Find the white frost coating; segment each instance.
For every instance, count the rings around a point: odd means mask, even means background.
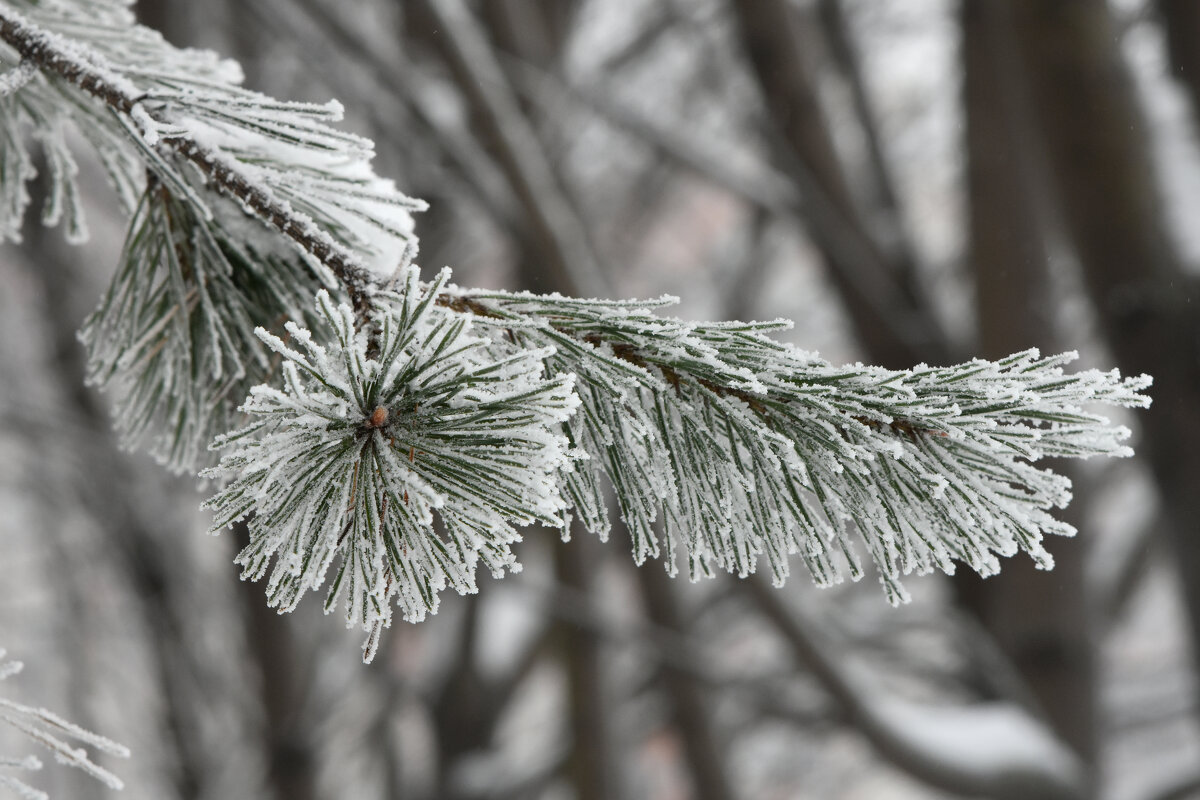
[[[366,328],[356,329],[354,311],[321,293],[317,300],[321,345],[307,331],[293,326],[289,345],[264,331],[259,335],[283,360],[282,387],[255,386],[243,409],[254,419],[249,427],[217,440],[227,454],[206,475],[229,483],[205,505],[215,510],[214,531],[247,516],[252,542],[237,556],[247,579],[269,576],[267,590],[271,606],[291,611],[306,591],[320,587],[335,559],[340,562],[327,594],[327,612],[345,595],[345,619],[370,631],[364,655],[369,660],[391,618],[391,602],[398,602],[405,618],[416,622],[437,609],[439,592],[448,585],[462,593],[475,592],[475,567],[480,561],[496,575],[515,566],[510,545],[520,538],[515,526],[536,523],[561,528],[566,504],[559,491],[559,475],[570,468],[571,458],[562,425],[578,407],[571,376],[545,377],[543,361],[552,354],[549,349],[522,349],[471,333],[471,319],[434,304],[449,271],[423,290],[415,268],[408,269],[402,293],[380,292]],[[435,511],[442,524],[434,529]]]
[[[35,31],[40,48],[87,67],[102,90],[116,92],[131,105],[125,129],[136,132],[123,148],[138,147],[160,180],[185,194],[196,177],[180,160],[162,155],[188,141],[207,149],[211,164],[220,164],[266,199],[292,214],[291,224],[306,238],[334,247],[350,267],[365,267],[381,278],[391,277],[406,243],[413,239],[412,211],[425,209],[424,203],[401,194],[391,181],[377,177],[371,168],[373,142],[329,126],[342,119],[344,108],[334,100],[323,105],[280,101],[239,87],[241,69],[233,62],[220,60],[211,52],[175,49],[153,30],[136,25],[127,5],[120,2],[89,2],[85,10],[75,2],[36,3],[11,1],[2,7],[6,15]],[[58,99],[57,90],[46,81],[27,85],[29,67],[23,64],[0,77],[0,99],[23,85],[22,100],[37,108]],[[122,131],[109,114],[99,114],[86,119],[74,119],[83,134],[102,149],[120,146]],[[46,128],[47,121],[20,107],[13,107],[9,126],[29,125],[36,131]],[[140,183],[141,175],[112,175],[115,184]],[[104,142],[86,129],[96,126],[109,132]],[[122,169],[110,153],[107,164]],[[73,110],[75,116],[88,116],[87,111]]]
[[[1047,456],[1128,456],[1127,431],[1082,408],[1086,404],[1145,407],[1148,378],[1122,379],[1116,372],[1063,373],[1073,352],[1043,359],[1034,349],[996,362],[977,360],[950,367],[894,371],[857,364],[839,368],[766,337],[779,323],[688,323],[650,313],[664,303],[597,301],[519,294],[454,291],[490,309],[486,322],[502,327],[528,346],[554,344],[551,371],[575,376],[583,407],[568,424],[573,441],[590,456],[564,479],[576,512],[588,528],[604,538],[609,530],[602,478],[611,483],[633,539],[635,561],[662,555],[673,573],[681,555],[693,580],[719,568],[745,576],[765,557],[777,585],[789,574],[788,556],[799,554],[819,585],[863,576],[850,534],[861,537],[892,603],[908,600],[900,578],[937,569],[952,573],[958,560],[986,575],[999,570],[998,557],[1025,551],[1043,568],[1053,563],[1040,542],[1045,534],[1071,535],[1074,530],[1048,513],[1070,500],[1068,480],[1029,463]]]
[[[271,353],[253,333],[257,324],[279,324],[279,319],[309,320],[312,295],[326,280],[292,249],[280,247],[260,226],[248,226],[232,203],[215,197],[213,220],[202,217],[192,205],[165,192],[147,192],[134,212],[130,235],[112,283],[96,312],[86,322],[80,336],[88,350],[88,381],[113,395],[115,425],[125,445],[143,447],[173,470],[193,472],[216,461],[206,448],[215,436],[244,423],[236,408],[252,386],[265,381],[271,366]],[[245,287],[253,288],[253,298],[246,297]]]
[[[112,773],[94,763],[86,749],[72,746],[68,740],[72,739],[115,757],[128,758],[130,753],[127,748],[104,737],[82,728],[43,708],[35,708],[0,697],[0,722],[8,725],[33,741],[49,749],[57,762],[80,770],[114,790],[123,789],[123,782]],[[20,797],[48,800],[48,795],[9,775],[0,774],[0,786],[12,789]],[[32,755],[17,759],[0,757],[0,768],[11,768],[27,771],[42,770],[42,762]],[[0,647],[0,682],[21,672],[21,663],[5,659],[5,651]]]
[[[134,22],[124,2],[11,1],[0,8],[39,50],[86,68],[117,114],[91,101],[62,104],[61,76],[27,82],[18,97],[0,97],[0,146],[10,155],[0,193],[0,237],[17,237],[32,165],[22,143],[22,125],[45,141],[55,188],[43,218],[67,220],[69,235],[83,235],[74,199],[74,165],[61,133],[69,122],[96,145],[123,199],[142,197],[114,286],[84,331],[92,381],[114,392],[122,435],[180,471],[206,462],[202,446],[219,430],[229,451],[216,474],[233,481],[213,502],[220,525],[254,512],[255,540],[242,557],[248,575],[272,574],[267,588],[275,605],[290,609],[303,592],[320,584],[335,553],[343,558],[330,598],[349,585],[347,619],[370,627],[369,655],[396,595],[409,619],[420,619],[446,584],[470,592],[478,558],[495,570],[511,565],[512,524],[531,518],[555,525],[567,506],[602,538],[610,531],[604,492],[612,484],[638,560],[657,556],[696,579],[721,568],[745,576],[765,560],[779,584],[798,553],[820,585],[864,575],[859,551],[865,547],[892,602],[906,600],[902,576],[966,564],[985,575],[997,571],[1000,557],[1024,551],[1042,568],[1052,565],[1041,538],[1074,532],[1050,513],[1070,499],[1069,481],[1033,465],[1044,457],[1128,456],[1127,431],[1088,409],[1092,404],[1143,407],[1148,379],[1061,369],[1075,354],[1044,358],[1032,350],[998,361],[892,371],[858,364],[838,367],[768,338],[789,323],[693,323],[656,315],[672,298],[634,303],[467,291],[439,284],[441,309],[404,268],[405,294],[389,295],[361,330],[352,312],[325,296],[311,312],[311,295],[366,264],[386,280],[416,252],[410,212],[423,207],[371,172],[372,143],[331,127],[342,107],[276,101],[237,87],[238,70],[210,54],[176,50]],[[371,400],[423,358],[439,364],[405,390],[412,406],[400,412]],[[274,229],[249,230],[249,215],[284,229],[309,255],[282,254]],[[428,534],[434,509],[454,532],[450,542]],[[241,206],[215,195],[199,174],[233,192]],[[460,350],[432,351],[425,330]],[[566,459],[562,421],[580,457]],[[247,397],[248,427],[230,399]],[[377,341],[396,341],[397,351],[376,352]],[[290,318],[288,346],[276,337]],[[147,167],[156,179],[141,193]]]
[[[3,648],[0,648],[0,680],[4,680],[15,675],[20,673],[24,667],[23,662],[12,660],[5,660],[6,652]]]
[[[32,78],[36,76],[38,71],[35,65],[27,61],[23,61],[0,75],[0,99],[18,91],[28,83]]]
[[[0,787],[8,788],[14,791],[21,800],[49,800],[49,795],[42,791],[36,789],[15,778],[6,775],[0,774]]]

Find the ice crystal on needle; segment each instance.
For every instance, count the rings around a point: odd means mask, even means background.
[[[321,293],[316,307],[324,326],[319,343],[309,331],[289,323],[290,343],[259,330],[259,335],[282,359],[282,388],[255,386],[244,408],[255,420],[242,430],[217,439],[226,454],[209,476],[230,481],[207,505],[215,511],[214,531],[248,516],[251,542],[237,557],[250,580],[271,574],[266,588],[271,606],[291,611],[307,590],[320,587],[332,562],[341,559],[325,600],[328,612],[345,592],[347,622],[370,629],[365,656],[372,657],[380,628],[391,622],[390,600],[396,597],[406,619],[417,621],[437,608],[438,594],[447,584],[460,592],[473,592],[477,561],[497,573],[515,566],[510,545],[520,537],[515,526],[536,523],[561,527],[564,504],[558,488],[560,471],[569,465],[568,445],[561,426],[577,406],[571,376],[544,377],[546,350],[512,348],[495,339],[472,334],[471,318],[434,305],[448,270],[428,287],[420,287],[416,269],[409,269],[403,293],[379,292],[366,324],[355,325],[354,311]]]

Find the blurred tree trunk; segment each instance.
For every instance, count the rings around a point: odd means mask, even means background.
[[[177,43],[172,36],[175,20],[171,11],[172,0],[137,0],[135,4],[135,12],[139,22],[159,32],[169,41]]]
[[[881,134],[876,123],[851,25],[844,8],[845,0],[818,0],[817,13],[830,54],[830,60],[840,74],[849,91],[854,115],[862,131],[869,169],[868,190],[870,197],[869,212],[874,223],[873,232],[885,251],[892,254],[902,273],[901,279],[909,286],[908,290],[914,297],[919,290],[917,280],[917,259],[912,250],[912,242],[906,233],[900,199],[893,183]]]
[[[1048,300],[1051,294],[1044,188],[1038,174],[1039,159],[1017,66],[1005,0],[965,0],[960,7],[966,124],[967,184],[969,203],[969,261],[975,280],[980,356],[995,359],[1033,346],[1052,353],[1061,349]],[[1086,537],[1046,542],[1057,563],[1052,575],[1037,570],[1027,558],[1008,561],[1000,574],[985,581],[965,569],[954,580],[961,600],[976,613],[1029,686],[1056,732],[1089,763],[1095,762],[1097,744],[1095,710],[1096,696],[1093,630],[1084,575]],[[1077,489],[1073,503],[1061,516],[1078,527],[1084,515],[1084,499]]]
[[[464,758],[471,754],[486,751],[493,740],[499,718],[505,707],[504,700],[478,669],[478,652],[480,601],[473,597],[466,602],[453,658],[444,682],[430,698],[430,709],[436,722],[435,734],[438,763],[436,797],[448,800],[470,796],[455,784],[455,775]]]
[[[581,5],[577,0],[557,0],[549,3],[538,0],[490,0],[479,8],[485,24],[500,49],[542,68],[553,68],[563,55],[569,34]]]
[[[317,800],[317,763],[313,728],[304,721],[305,710],[310,705],[308,677],[303,666],[308,664],[294,634],[295,621],[268,607],[261,584],[242,580],[239,590],[249,654],[259,682],[257,692],[262,708],[262,717],[257,732],[266,764],[268,790],[276,800]],[[245,522],[239,522],[233,528],[239,549],[249,544],[250,536]]]
[[[1191,101],[1194,119],[1200,122],[1200,4],[1192,0],[1157,0],[1157,9],[1163,24],[1171,75],[1181,82]]]
[[[672,721],[682,743],[692,780],[692,796],[697,800],[733,800],[736,796],[730,781],[722,747],[706,701],[706,688],[696,675],[664,663],[658,681],[672,708]],[[647,563],[636,569],[648,618],[658,627],[687,637],[690,625],[680,603],[675,581],[654,563]]]
[[[1200,455],[1200,368],[1194,280],[1184,273],[1165,229],[1144,122],[1129,72],[1122,59],[1110,10],[1105,0],[1016,0],[1012,5],[1015,33],[1039,128],[1050,159],[1052,179],[1062,202],[1065,226],[1084,266],[1085,280],[1116,360],[1124,373],[1152,373],[1154,406],[1137,416],[1143,435],[1138,449],[1152,467],[1164,506],[1165,531],[1173,544],[1184,591],[1193,645],[1200,641]]]
[[[610,709],[612,699],[608,690],[604,657],[604,644],[597,633],[566,619],[559,627],[557,640],[568,678],[567,711],[571,750],[565,769],[577,800],[613,800],[620,797],[618,756],[614,745]],[[576,523],[571,542],[558,542],[554,548],[555,571],[559,581],[581,604],[581,614],[587,619],[595,616],[599,543]]]
[[[944,363],[950,360],[948,343],[937,318],[915,281],[913,265],[904,260],[908,247],[886,254],[868,229],[854,197],[819,95],[810,53],[806,53],[803,20],[788,0],[730,0],[743,50],[762,93],[783,170],[793,179],[803,199],[808,218],[807,231],[829,267],[828,276],[838,291],[866,354],[875,362],[893,368],[907,368],[920,361]],[[879,183],[886,184],[886,176],[876,176]]]

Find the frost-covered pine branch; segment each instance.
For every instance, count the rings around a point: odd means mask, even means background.
[[[770,338],[789,323],[690,323],[661,314],[670,301],[615,302],[479,291],[417,280],[411,211],[422,207],[370,172],[371,144],[331,127],[339,109],[282,102],[239,88],[237,68],[208,54],[174,49],[133,21],[125,3],[114,0],[0,1],[0,158],[7,237],[16,236],[30,175],[29,136],[42,142],[55,181],[44,220],[67,219],[69,236],[82,235],[67,126],[94,147],[133,217],[120,270],[85,330],[93,381],[113,395],[120,432],[177,470],[202,468],[220,487],[209,502],[217,528],[247,518],[252,541],[237,558],[248,578],[266,577],[270,604],[290,611],[307,591],[327,585],[326,610],[345,598],[346,620],[368,629],[368,659],[396,601],[410,621],[436,609],[440,590],[474,591],[474,567],[511,568],[519,527],[535,522],[567,532],[569,515],[603,538],[610,529],[604,494],[611,485],[639,563],[651,555],[695,578],[721,568],[745,576],[764,558],[779,584],[796,554],[821,585],[864,575],[871,560],[892,603],[905,599],[901,577],[965,563],[986,576],[1019,550],[1050,567],[1042,536],[1073,532],[1049,513],[1070,500],[1068,480],[1033,464],[1043,457],[1125,456],[1127,431],[1091,410],[1093,406],[1145,407],[1148,378],[1062,370],[1075,354],[1045,357],[1032,350],[997,361],[896,371],[860,365],[836,366]]]
[[[608,533],[601,476],[612,482],[639,561],[664,549],[669,570],[682,554],[692,578],[709,574],[714,565],[745,577],[765,554],[778,584],[789,574],[787,556],[798,553],[821,585],[841,580],[840,559],[853,578],[863,574],[852,531],[864,542],[892,602],[906,599],[900,576],[940,569],[953,573],[955,559],[986,575],[999,570],[997,556],[1027,551],[1042,568],[1053,564],[1040,542],[1044,533],[1072,535],[1073,529],[1047,512],[1070,501],[1068,479],[1030,464],[1040,458],[1131,454],[1121,443],[1129,431],[1081,408],[1088,403],[1141,407],[1148,378],[1122,380],[1116,372],[1063,373],[1075,353],[1044,358],[1034,349],[994,362],[977,360],[956,366],[895,371],[858,364],[838,367],[766,336],[791,323],[689,323],[652,313],[667,302],[612,302],[455,290],[447,305],[473,309],[497,327],[509,327],[518,343],[556,348],[547,363],[552,372],[575,374],[582,406],[567,425],[573,442],[590,457],[564,476],[573,506],[591,532]],[[659,542],[652,523],[662,515],[666,541]]]
[[[129,758],[128,749],[104,737],[86,730],[43,708],[35,708],[0,697],[0,721],[26,737],[50,750],[56,762],[81,770],[113,790],[123,789],[123,782],[112,773],[93,762],[85,747],[72,746],[71,740],[93,748],[97,751],[121,758]],[[0,787],[8,789],[25,800],[48,800],[49,796],[8,772],[36,772],[43,768],[42,762],[34,755],[17,758],[0,755]],[[22,672],[24,663],[6,658],[6,651],[0,647],[0,682]]]

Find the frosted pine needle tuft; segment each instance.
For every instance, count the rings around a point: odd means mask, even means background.
[[[559,492],[559,475],[571,462],[562,424],[577,406],[572,376],[545,377],[546,349],[521,349],[472,332],[472,319],[434,304],[449,271],[425,288],[419,284],[416,268],[408,269],[402,293],[378,292],[366,322],[356,327],[355,312],[320,293],[316,306],[323,327],[314,333],[290,323],[288,343],[262,330],[259,337],[282,358],[282,388],[256,386],[242,409],[254,419],[247,427],[216,440],[225,454],[218,467],[204,473],[229,483],[205,504],[215,512],[214,531],[247,517],[251,542],[237,557],[248,579],[267,577],[269,604],[285,612],[294,608],[307,590],[320,588],[332,563],[338,563],[324,602],[328,612],[345,596],[345,619],[370,631],[364,657],[372,658],[380,629],[391,622],[391,602],[399,603],[405,620],[418,621],[438,607],[438,594],[448,585],[462,593],[475,592],[475,567],[480,562],[497,575],[515,566],[510,544],[520,539],[517,526],[537,523],[560,528],[565,504]]]

